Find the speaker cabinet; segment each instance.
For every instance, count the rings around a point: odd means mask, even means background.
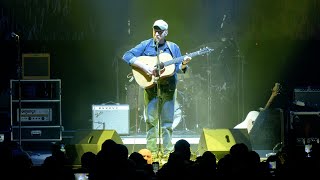
[[[81,165],[81,156],[86,152],[90,151],[96,154],[101,150],[102,145],[105,140],[110,139],[114,140],[115,142],[119,144],[123,144],[123,141],[115,130],[77,130],[79,131],[75,132],[74,136],[71,140],[69,145],[66,145],[66,152],[68,157],[73,165]]]
[[[236,144],[239,143],[244,143],[248,148],[250,150],[252,149],[248,133],[246,129],[210,129],[204,128],[202,133],[200,137],[199,146],[199,151],[201,155],[206,151],[210,151],[215,154],[218,160],[225,156],[225,155],[229,153],[231,147]]]

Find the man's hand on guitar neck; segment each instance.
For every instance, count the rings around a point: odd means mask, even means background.
[[[185,69],[186,68],[188,63],[190,62],[192,58],[188,56],[185,56],[183,62],[182,60],[182,65],[181,69]]]

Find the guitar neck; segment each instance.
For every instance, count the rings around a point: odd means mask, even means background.
[[[187,55],[186,55],[176,58],[173,59],[165,62],[163,62],[164,66],[169,66],[169,65],[182,62],[185,57],[188,56],[192,58],[193,57],[203,54],[204,53],[200,53],[199,51],[191,53]]]
[[[268,101],[263,109],[264,110],[268,108],[269,108],[269,107],[271,104],[273,100],[277,95],[279,90],[280,84],[279,83],[275,83],[275,86],[273,88],[272,93]]]
[[[273,102],[274,96],[271,96],[263,109],[264,110],[265,110],[270,107],[272,100]]]

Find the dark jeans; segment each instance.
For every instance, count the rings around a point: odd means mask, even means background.
[[[154,155],[160,152],[164,155],[168,155],[173,149],[172,138],[172,130],[173,132],[172,126],[174,118],[174,113],[175,109],[174,107],[176,86],[171,84],[171,85],[166,84],[160,86],[161,91],[158,97],[157,86],[150,88],[145,90],[144,95],[145,104],[144,109],[144,115],[146,123],[147,131],[147,147],[152,153]],[[158,145],[157,140],[159,137],[159,120],[158,116],[160,113],[160,128],[161,126],[160,132],[162,143]]]

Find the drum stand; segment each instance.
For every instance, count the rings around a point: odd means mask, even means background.
[[[186,102],[185,98],[186,99],[184,95],[182,94],[184,93],[180,93],[182,97],[182,102],[180,106],[181,114],[181,121],[183,130],[186,134],[188,132],[195,133],[195,132],[188,129],[187,126],[185,117],[188,115],[185,115],[185,104],[186,106],[185,100]]]

